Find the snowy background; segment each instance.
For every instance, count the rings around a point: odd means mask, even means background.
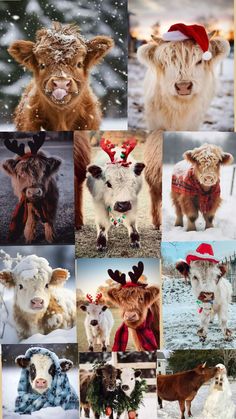
[[[184,280],[175,268],[176,262],[181,259],[185,259],[187,254],[193,251],[199,246],[201,242],[178,242],[166,243],[162,243],[163,275],[163,301],[162,309],[163,317],[164,343],[164,347],[170,350],[181,349],[215,349],[219,348],[236,349],[236,303],[235,299],[236,293],[235,282],[235,273],[230,276],[230,268],[226,278],[232,282],[234,290],[234,298],[229,307],[228,326],[233,331],[233,339],[230,343],[225,341],[216,315],[213,324],[209,324],[209,330],[205,343],[201,343],[197,334],[197,330],[199,329],[200,321],[196,299],[192,292],[191,285],[185,284]],[[219,260],[224,262],[235,256],[236,248],[235,241],[227,241],[223,242],[215,241],[210,243],[213,249],[215,257]]]
[[[3,388],[3,399],[2,403],[3,411],[3,419],[22,418],[22,415],[14,413],[14,405],[17,394],[17,388],[21,372],[21,368],[14,365],[14,361],[15,357],[21,354],[24,354],[29,347],[29,345],[3,345],[2,348],[3,374],[2,372]],[[75,366],[67,373],[70,382],[78,395],[78,372],[77,345],[54,345],[56,344],[46,345],[41,344],[36,346],[46,347],[56,353],[59,358],[63,358],[65,357],[72,360]],[[72,410],[66,411],[59,407],[44,408],[37,412],[33,412],[32,415],[24,415],[24,419],[46,419],[50,418],[53,419],[78,419],[79,415],[78,410]]]
[[[35,254],[40,257],[46,258],[53,269],[59,267],[68,269],[70,273],[70,277],[64,287],[75,292],[74,252],[74,246],[54,246],[50,247],[40,246],[28,246],[20,248],[20,253],[22,256],[26,255]],[[4,288],[0,283],[0,292],[3,291],[3,298],[7,308],[8,316],[7,316],[4,305],[0,307],[0,319],[4,319],[5,326],[4,330],[1,321],[0,323],[0,343],[9,344],[14,344],[20,342],[16,332],[13,316],[13,300],[14,290]],[[22,343],[45,343],[56,342],[61,343],[76,342],[76,326],[73,329],[67,330],[58,329],[48,334],[49,335],[36,334],[21,342]],[[12,246],[10,247],[3,247],[2,249],[13,257],[16,257],[17,252],[19,252],[19,247]],[[0,257],[0,270],[4,269],[3,263]]]
[[[236,205],[236,180],[231,192],[234,165],[225,166],[221,166],[221,173],[220,178],[222,203],[216,214],[214,222],[214,227],[209,229],[205,230],[205,222],[201,214],[196,223],[197,231],[186,232],[186,218],[184,222],[184,227],[175,227],[175,210],[171,198],[171,181],[174,165],[183,159],[182,155],[186,151],[200,146],[205,143],[212,143],[223,148],[224,151],[232,154],[236,160],[236,135],[223,133],[209,133],[164,133],[164,149],[163,180],[163,224],[162,228],[163,234],[163,241],[177,241],[206,240],[225,240],[236,239],[236,220],[232,215],[232,210]]]
[[[101,64],[92,69],[91,80],[92,87],[102,103],[104,117],[103,129],[126,129],[127,103],[127,87],[126,83],[127,75],[127,9],[126,0],[119,1],[109,0],[23,0],[19,2],[0,1],[0,103],[1,131],[15,130],[12,124],[12,114],[18,102],[24,88],[30,80],[31,75],[22,68],[8,54],[7,49],[12,42],[18,39],[34,40],[36,30],[43,26],[50,27],[52,21],[58,21],[62,23],[76,23],[80,26],[82,35],[88,39],[98,35],[104,35],[111,36],[114,40],[115,46]]]

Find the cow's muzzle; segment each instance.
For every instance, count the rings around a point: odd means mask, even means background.
[[[50,97],[53,102],[59,104],[64,104],[69,102],[72,98],[74,96],[78,95],[78,88],[77,84],[73,79],[73,78],[69,76],[67,77],[60,77],[52,76],[48,81],[46,85],[45,90],[46,95]]]
[[[124,320],[132,323],[133,322],[137,322],[139,319],[138,313],[133,311],[132,312],[128,311],[127,310],[124,314]]]
[[[193,86],[193,83],[189,81],[184,81],[176,83],[175,82],[175,87],[176,91],[179,96],[184,96],[191,95]]]
[[[122,385],[121,387],[123,391],[128,391],[129,390],[129,386],[127,385]]]
[[[44,300],[38,297],[36,297],[32,299],[31,302],[31,308],[34,310],[38,310],[43,309],[44,305]]]
[[[130,210],[131,210],[131,202],[129,201],[117,201],[114,206],[114,210],[118,212],[124,213]]]
[[[47,380],[42,378],[39,378],[35,380],[35,388],[38,389],[46,389],[48,385]]]
[[[205,303],[208,303],[214,300],[214,292],[205,292],[203,291],[199,294],[198,299],[199,300]]]
[[[41,187],[29,187],[27,188],[25,193],[27,198],[30,200],[40,199],[43,195],[43,191]]]
[[[96,320],[91,320],[90,324],[93,326],[97,326],[98,325],[98,321]]]

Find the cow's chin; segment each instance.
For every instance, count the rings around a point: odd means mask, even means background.
[[[135,329],[143,323],[143,321],[139,319],[137,320],[124,320],[124,322],[127,326],[128,327]]]
[[[47,388],[43,387],[42,388],[36,387],[38,388],[32,387],[34,392],[38,394],[43,394],[48,390],[48,386]]]

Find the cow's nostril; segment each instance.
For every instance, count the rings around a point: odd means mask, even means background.
[[[181,82],[175,83],[175,88],[178,94],[183,95],[185,95],[190,94],[193,86],[193,83],[191,82],[186,82],[185,81]]]
[[[31,306],[33,309],[42,308],[44,304],[44,300],[40,298],[33,298],[31,301]]]
[[[96,326],[98,323],[98,321],[96,320],[91,320],[90,324],[93,326]]]
[[[129,386],[127,385],[122,385],[122,389],[125,391],[129,390]]]
[[[130,201],[117,201],[114,206],[114,210],[120,212],[126,212],[130,210],[131,209],[131,205]]]

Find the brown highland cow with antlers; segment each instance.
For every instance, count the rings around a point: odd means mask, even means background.
[[[115,337],[115,341],[112,350],[115,351],[125,351],[128,341],[128,331],[130,328],[132,335],[136,350],[141,351],[150,351],[158,349],[160,337],[159,334],[159,288],[156,286],[149,286],[139,281],[139,279],[143,273],[144,267],[143,262],[139,261],[138,266],[132,266],[133,271],[128,273],[131,280],[130,282],[126,282],[126,275],[117,270],[113,272],[110,268],[108,271],[109,276],[115,281],[120,284],[120,287],[113,287],[107,291],[107,298],[116,306],[120,308],[122,317],[124,322],[117,331]]]
[[[49,243],[53,241],[55,236],[54,227],[54,222],[58,203],[59,193],[57,185],[53,176],[59,169],[61,162],[58,158],[52,157],[47,157],[43,152],[38,150],[44,143],[46,134],[42,132],[37,135],[33,135],[33,141],[28,141],[29,152],[25,151],[25,143],[18,144],[16,140],[11,141],[7,139],[4,142],[5,146],[11,151],[18,155],[13,159],[8,159],[3,162],[2,166],[5,171],[11,178],[13,190],[19,201],[13,213],[9,229],[9,241],[17,240],[23,232],[27,243],[31,243],[35,239],[37,222],[41,222],[44,225],[45,237]]]
[[[14,59],[33,73],[33,79],[27,87],[15,112],[15,123],[18,131],[40,131],[42,128],[47,131],[98,130],[101,122],[101,107],[89,84],[89,70],[104,57],[113,46],[113,40],[106,36],[97,36],[90,40],[84,40],[77,25],[62,25],[55,21],[52,28],[42,28],[36,32],[36,41],[20,40],[13,42],[8,51]]]

